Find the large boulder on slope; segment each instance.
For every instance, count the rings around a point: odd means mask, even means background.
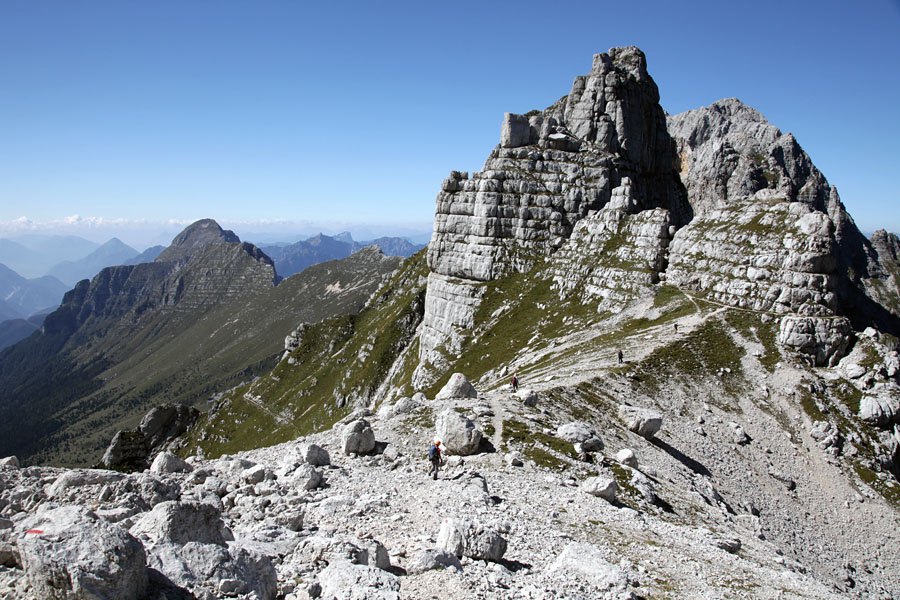
[[[549,567],[546,572],[550,575],[559,577],[567,581],[577,581],[586,583],[591,586],[596,597],[620,597],[616,594],[606,594],[611,591],[624,593],[629,583],[626,573],[619,567],[611,563],[596,546],[590,544],[575,542],[570,542]]]
[[[604,443],[593,427],[584,422],[576,421],[561,425],[556,432],[556,436],[568,442],[575,444],[580,444],[583,451],[590,452],[599,451],[604,448]]]
[[[456,555],[448,551],[435,548],[429,548],[420,550],[413,554],[410,559],[406,562],[405,568],[408,574],[414,575],[423,573],[429,570],[451,568],[457,571],[463,571],[462,565]]]
[[[860,419],[869,424],[879,427],[888,427],[894,423],[900,421],[900,390],[894,386],[878,386],[870,393],[866,393],[860,400],[858,415]]]
[[[85,508],[74,506],[66,506],[44,511],[21,522],[21,533],[17,542],[23,568],[36,598],[70,600],[114,598],[118,600],[138,599],[143,597],[147,583],[146,555],[142,543],[120,526],[106,522]]]
[[[193,471],[193,467],[181,458],[169,452],[160,452],[153,461],[150,467],[150,472],[157,475],[162,475],[176,473],[187,473]]]
[[[496,530],[464,520],[452,518],[445,518],[442,522],[437,539],[437,549],[451,553],[458,557],[464,556],[480,560],[497,561],[501,560],[507,549],[507,541]]]
[[[618,409],[619,416],[629,430],[649,440],[660,430],[663,420],[662,415],[655,411],[648,409],[625,405],[620,405]]]
[[[319,580],[322,590],[322,598],[341,600],[399,600],[400,581],[396,576],[381,569],[371,566],[351,563],[347,561],[336,561],[329,564],[319,575]]]
[[[375,435],[368,421],[364,419],[358,419],[345,425],[342,434],[342,449],[345,454],[369,454],[375,447]]]
[[[436,422],[436,437],[443,443],[443,450],[446,454],[467,455],[475,454],[478,450],[482,437],[482,432],[478,430],[470,419],[452,409],[447,409],[438,415]]]
[[[435,398],[439,400],[457,398],[477,398],[477,392],[474,387],[469,381],[465,375],[461,373],[454,373],[445,385],[438,393]]]
[[[329,452],[317,444],[308,443],[310,444],[302,444],[299,448],[300,457],[305,462],[313,467],[330,465],[331,462]]]
[[[614,478],[601,476],[591,477],[585,480],[582,485],[582,489],[587,493],[604,499],[609,502],[614,502],[617,490],[617,484]]]
[[[170,543],[157,544],[149,549],[148,567],[157,571],[172,583],[192,593],[195,597],[208,598],[238,597],[259,600],[273,600],[277,595],[277,573],[270,558],[244,548],[229,548],[215,544],[189,542],[183,545]]]
[[[152,543],[166,543],[185,544],[195,542],[224,546],[226,542],[223,534],[224,526],[219,509],[207,503],[169,501],[158,504],[150,511],[142,515],[134,524],[130,530],[133,535],[146,539]]]

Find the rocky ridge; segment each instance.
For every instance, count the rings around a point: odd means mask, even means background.
[[[429,249],[429,281],[416,386],[427,386],[460,354],[488,282],[517,271],[552,278],[561,298],[574,293],[602,310],[620,311],[628,302],[651,293],[654,285],[663,282],[727,305],[782,314],[797,313],[806,302],[827,308],[827,315],[806,315],[820,331],[830,328],[834,317],[850,319],[857,331],[871,325],[894,335],[900,334],[896,259],[886,234],[878,238],[877,248],[862,236],[841,203],[837,193],[790,134],[783,134],[758,112],[733,99],[665,118],[642,52],[630,46],[595,56],[591,74],[577,78],[570,93],[544,111],[505,116],[499,145],[489,156],[482,172],[471,175],[451,171],[437,198],[435,230]]]

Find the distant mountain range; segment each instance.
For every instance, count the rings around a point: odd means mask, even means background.
[[[32,279],[26,279],[5,265],[0,264],[0,316],[0,320],[26,318],[37,312],[57,306],[69,287],[55,277],[48,276]]]
[[[414,244],[404,238],[396,237],[384,237],[369,241],[357,242],[353,240],[350,233],[346,232],[333,236],[321,234],[287,245],[269,245],[260,247],[274,262],[277,273],[284,278],[302,271],[311,265],[326,261],[345,258],[364,247],[372,245],[378,246],[385,255],[407,257],[424,248],[426,244]]]
[[[284,280],[277,274],[271,259],[255,246],[243,242],[210,219],[189,226],[151,263],[105,268],[90,281],[81,281],[65,295],[60,308],[45,318],[42,329],[0,353],[0,456],[14,453],[33,462],[78,465],[94,464],[116,431],[133,425],[148,409],[165,402],[203,403],[216,393],[269,370],[283,351],[284,336],[302,323],[358,311],[380,282],[383,275],[395,269],[401,259],[387,257],[374,247],[364,249],[343,260],[322,263]]]
[[[82,280],[91,279],[106,267],[135,265],[153,262],[167,248],[161,245],[153,246],[140,253],[117,238],[113,238],[101,245],[76,236],[44,235],[33,234],[12,239],[0,239],[0,344],[0,350],[28,336],[41,325],[42,318],[58,306],[65,292]],[[348,257],[365,246],[377,245],[385,255],[407,257],[424,246],[399,237],[384,237],[365,242],[354,241],[349,233],[345,232],[334,236],[321,234],[293,243],[272,244],[261,248],[274,262],[278,276],[284,278],[291,276],[315,264]]]
[[[46,235],[28,235],[10,239],[0,238],[0,262],[24,277],[31,278],[46,275],[50,269],[60,262],[73,260],[86,256],[98,248],[99,244],[76,236]]]
[[[64,261],[55,265],[49,270],[48,274],[71,286],[84,279],[90,279],[102,269],[109,266],[122,265],[138,256],[138,251],[122,242],[117,238],[113,238],[83,258],[71,261]]]

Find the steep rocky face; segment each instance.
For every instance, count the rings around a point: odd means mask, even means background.
[[[666,219],[676,225],[690,220],[691,212],[674,171],[674,146],[668,135],[656,85],[647,72],[645,56],[635,47],[626,47],[595,56],[590,74],[575,79],[571,93],[542,112],[505,116],[499,145],[489,156],[482,171],[469,178],[467,173],[452,172],[438,195],[433,238],[428,251],[430,274],[420,351],[421,360],[441,368],[444,355],[453,353],[462,342],[460,332],[469,328],[480,294],[478,284],[512,272],[530,270],[538,259],[551,255],[569,239],[577,222],[608,205],[630,214],[659,207],[669,212]],[[416,381],[425,384],[428,369],[419,369]]]
[[[706,107],[668,117],[668,127],[677,146],[680,175],[697,218],[678,233],[672,247],[667,281],[677,286],[708,292],[718,300],[731,305],[793,313],[807,301],[817,302],[851,318],[858,329],[871,325],[896,333],[900,325],[896,286],[891,286],[883,257],[860,232],[842,204],[836,189],[830,185],[790,133],[784,135],[758,112],[735,99],[725,99]],[[737,212],[752,213],[736,219]]]
[[[669,266],[664,275],[667,283],[683,289],[702,291],[711,299],[728,305],[780,313],[796,312],[803,304],[810,302],[838,310],[835,293],[838,283],[836,248],[833,222],[826,214],[800,202],[790,202],[779,196],[758,195],[745,199],[734,198],[727,204],[697,216],[690,224],[676,233],[669,254]]]
[[[892,240],[886,234],[878,236],[876,248],[860,233],[838,195],[791,134],[783,134],[755,110],[734,99],[721,100],[708,107],[665,118],[643,54],[635,48],[617,48],[596,56],[590,74],[577,78],[570,93],[545,111],[505,116],[499,146],[493,150],[480,174],[452,172],[438,195],[434,235],[428,251],[430,274],[415,383],[425,388],[463,349],[486,283],[514,272],[525,272],[546,260],[536,276],[551,278],[561,298],[574,293],[601,311],[616,311],[662,282],[727,305],[790,315],[809,303],[828,309],[814,329],[830,329],[833,315],[847,316],[858,331],[871,324],[883,332],[900,333],[900,273]]]
[[[211,244],[240,243],[240,239],[230,230],[223,230],[213,219],[203,219],[192,224],[175,237],[171,245],[159,254],[156,261],[165,262],[172,262],[189,258],[195,251],[206,247]]]

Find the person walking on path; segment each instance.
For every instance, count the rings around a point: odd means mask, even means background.
[[[518,379],[516,375],[514,374],[511,381],[511,387],[513,391],[513,392],[517,392],[518,386]]]
[[[623,363],[623,353],[621,349],[618,349],[617,354],[618,359],[618,363],[621,364]]]
[[[440,440],[434,442],[434,443],[429,450],[429,459],[431,463],[431,467],[428,473],[430,476],[433,472],[433,478],[435,481],[438,477],[438,473],[439,467],[442,461],[441,456]]]

